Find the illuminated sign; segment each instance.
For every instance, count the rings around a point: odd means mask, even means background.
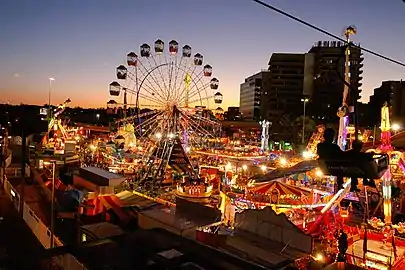
[[[48,109],[46,108],[41,108],[40,111],[40,115],[47,115],[48,113]]]

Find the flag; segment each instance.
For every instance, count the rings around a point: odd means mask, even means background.
[[[190,84],[192,80],[191,81],[191,77],[187,72],[186,75],[184,79],[185,84],[188,85]]]
[[[363,246],[363,262],[365,265],[366,261],[367,245],[367,229],[365,226],[364,231]]]

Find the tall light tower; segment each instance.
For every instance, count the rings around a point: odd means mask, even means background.
[[[49,80],[49,81],[48,98],[48,120],[49,122],[52,115],[51,114],[51,99],[52,81],[56,80],[52,77],[51,77],[47,79]]]
[[[349,88],[347,83],[351,84],[350,75],[350,36],[355,34],[358,32],[354,26],[350,26],[345,29],[344,34],[346,38],[347,45],[345,53],[345,72],[344,77],[345,81],[342,102],[342,106],[338,110],[337,114],[340,118],[339,127],[338,139],[337,143],[342,150],[346,150],[347,128],[349,121],[348,117],[349,113],[348,99]]]
[[[272,123],[266,120],[264,120],[259,122],[262,128],[261,141],[261,150],[264,151],[268,151],[269,149],[269,127],[271,124]]]

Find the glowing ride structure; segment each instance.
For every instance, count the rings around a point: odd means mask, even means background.
[[[346,83],[344,84],[343,96],[342,101],[342,106],[338,110],[337,114],[340,119],[339,124],[338,140],[337,142],[339,146],[342,150],[346,150],[347,131],[347,127],[349,123],[349,105],[348,107],[349,86],[346,84],[350,82],[350,42],[351,44],[350,36],[355,34],[358,32],[354,26],[348,26],[345,31],[345,35],[347,43],[345,54],[345,75],[344,79]]]
[[[50,120],[48,124],[48,130],[42,140],[41,144],[47,149],[53,149],[55,154],[64,154],[65,145],[65,141],[68,137],[65,129],[60,118],[61,114],[66,110],[66,106],[72,101],[68,98],[65,102],[57,106],[54,110],[53,116]],[[53,131],[52,137],[50,136]]]
[[[193,146],[204,142],[207,138],[214,138],[216,132],[220,130],[220,125],[216,120],[211,118],[209,110],[211,103],[222,104],[223,95],[218,91],[219,85],[219,80],[212,77],[212,67],[204,62],[203,54],[197,53],[192,56],[192,49],[189,45],[185,45],[179,50],[179,43],[174,40],[170,41],[166,50],[164,42],[159,39],[154,42],[153,48],[145,43],[140,46],[140,53],[131,52],[127,54],[127,66],[121,65],[116,68],[117,81],[112,82],[109,86],[109,92],[111,96],[116,97],[122,96],[123,102],[108,101],[110,108],[122,105],[124,118],[119,121],[124,131],[118,134],[125,138],[129,135],[138,135],[131,145],[141,147],[147,145],[152,146],[148,154],[143,157],[146,171],[142,177],[142,181],[150,181],[154,183],[167,177],[166,169],[169,168],[183,175],[183,183],[177,187],[177,191],[180,195],[205,196],[210,192],[209,188],[199,189],[189,188],[192,184],[194,187],[198,177],[194,172],[186,153],[190,151]],[[127,112],[130,106],[135,107],[136,114],[128,117]],[[184,176],[190,176],[192,180],[186,181]],[[140,113],[141,107],[148,112]],[[131,125],[130,129],[125,127]]]
[[[269,128],[271,124],[269,121],[265,120],[259,122],[262,128],[261,137],[261,151],[268,151],[269,149]]]
[[[134,51],[127,54],[127,66],[121,65],[116,68],[118,81],[110,83],[109,90],[111,96],[123,96],[123,103],[114,103],[114,107],[122,104],[124,113],[123,126],[132,121],[135,125],[134,130],[139,136],[166,138],[169,134],[181,135],[183,147],[188,148],[189,144],[198,141],[203,137],[212,137],[212,132],[207,131],[206,126],[212,126],[219,129],[219,123],[204,116],[204,110],[210,108],[210,101],[214,100],[215,104],[222,104],[223,95],[218,90],[220,81],[216,78],[212,78],[212,67],[207,64],[203,66],[203,55],[196,53],[193,57],[190,45],[184,45],[179,53],[179,43],[175,40],[169,41],[168,53],[165,53],[165,43],[160,39],[155,41],[153,51],[148,44],[141,44],[139,57]],[[139,112],[140,108],[152,109],[156,112],[145,120]],[[132,105],[136,107],[137,112],[135,117],[127,119],[127,108]],[[128,103],[128,94],[130,99],[134,104]]]

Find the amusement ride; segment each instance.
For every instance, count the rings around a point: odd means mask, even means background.
[[[178,42],[174,40],[170,41],[167,46],[164,41],[157,39],[152,47],[145,43],[140,46],[139,55],[134,52],[127,53],[126,64],[118,66],[116,70],[117,81],[112,82],[109,86],[109,92],[112,97],[123,98],[118,102],[108,102],[109,106],[122,106],[123,112],[123,118],[115,122],[119,124],[118,132],[113,140],[123,140],[124,150],[138,153],[138,165],[143,168],[140,182],[173,182],[172,174],[167,172],[167,167],[176,172],[183,177],[183,185],[176,190],[183,190],[184,181],[191,178],[193,182],[197,181],[198,176],[195,172],[187,155],[193,147],[203,144],[207,139],[218,137],[221,127],[210,111],[213,104],[220,105],[224,96],[219,92],[219,80],[213,76],[213,69],[211,65],[205,64],[203,55],[199,53],[193,54],[192,49],[188,44],[180,48]],[[127,115],[130,107],[135,107],[133,115]]]

